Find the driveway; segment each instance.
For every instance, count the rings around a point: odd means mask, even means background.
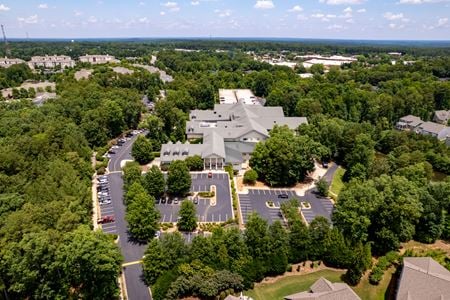
[[[108,176],[110,188],[110,192],[112,203],[101,207],[101,213],[115,216],[115,222],[102,226],[104,233],[116,233],[119,237],[119,246],[124,257],[124,263],[136,263],[123,268],[127,291],[128,299],[133,300],[145,300],[152,299],[150,290],[144,282],[142,278],[142,265],[136,262],[141,260],[148,245],[133,241],[127,230],[128,225],[125,219],[126,208],[123,202],[123,184],[121,168],[121,160],[132,160],[131,151],[132,145],[138,136],[136,135],[126,141],[124,145],[115,150],[116,154],[112,154],[108,167],[109,172]]]

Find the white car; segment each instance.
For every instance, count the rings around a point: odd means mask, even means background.
[[[111,200],[103,200],[98,203],[101,205],[106,205],[111,204]]]

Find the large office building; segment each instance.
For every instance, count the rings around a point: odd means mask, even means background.
[[[257,143],[268,139],[270,130],[276,125],[287,126],[294,131],[299,125],[308,123],[305,117],[285,117],[281,107],[266,107],[259,105],[247,105],[240,101],[234,104],[216,104],[213,110],[195,110],[191,111],[186,127],[187,140],[195,140],[202,139],[202,144],[194,144],[177,142],[162,145],[160,156],[162,166],[176,160],[183,160],[190,156],[198,155],[202,157],[205,169],[223,169],[225,165],[232,165],[235,170],[239,170],[246,165]]]
[[[80,62],[88,63],[93,64],[99,64],[114,63],[119,62],[114,56],[106,55],[85,55],[79,57]]]
[[[62,55],[60,56],[55,55],[51,56],[46,55],[44,56],[33,56],[29,62],[29,65],[31,69],[38,68],[52,69],[58,67],[62,69],[75,66],[75,62],[71,57]]]
[[[2,67],[7,68],[13,65],[18,64],[24,63],[26,62],[20,59],[14,58],[3,57],[5,58],[0,58],[0,67]]]

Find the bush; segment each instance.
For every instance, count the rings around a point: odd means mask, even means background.
[[[185,160],[185,162],[188,167],[190,171],[202,171],[204,168],[204,164],[203,159],[198,155],[194,155],[196,156],[187,157]]]
[[[327,197],[328,195],[329,189],[329,185],[327,181],[323,178],[320,178],[316,183],[316,185],[318,192],[321,196]]]
[[[215,193],[213,192],[200,192],[199,191],[198,196],[205,198],[211,198],[215,196]]]
[[[258,173],[254,170],[249,170],[244,173],[244,183],[253,185],[255,184],[257,179],[258,179]]]

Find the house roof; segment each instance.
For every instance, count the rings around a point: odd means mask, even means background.
[[[415,127],[419,125],[423,122],[420,117],[415,116],[411,115],[408,115],[403,117],[398,121],[409,124],[410,126]]]
[[[203,143],[205,146],[202,153],[202,158],[205,158],[213,155],[218,156],[224,158],[226,157],[224,140],[222,136],[221,136],[215,131],[211,131],[206,135],[204,137]]]
[[[435,111],[434,116],[435,119],[442,121],[448,121],[446,120],[450,119],[450,111],[444,110],[437,110],[439,111]]]
[[[309,291],[302,292],[291,295],[284,297],[284,299],[289,300],[347,300],[360,300],[359,296],[345,283],[333,283],[322,277],[311,286]]]
[[[402,261],[404,263],[397,294],[397,300],[417,300],[422,299],[433,300],[450,299],[450,272],[430,257],[407,257]]]
[[[421,124],[417,127],[421,130],[430,133],[438,134],[447,127],[444,125],[432,122],[425,122]]]

